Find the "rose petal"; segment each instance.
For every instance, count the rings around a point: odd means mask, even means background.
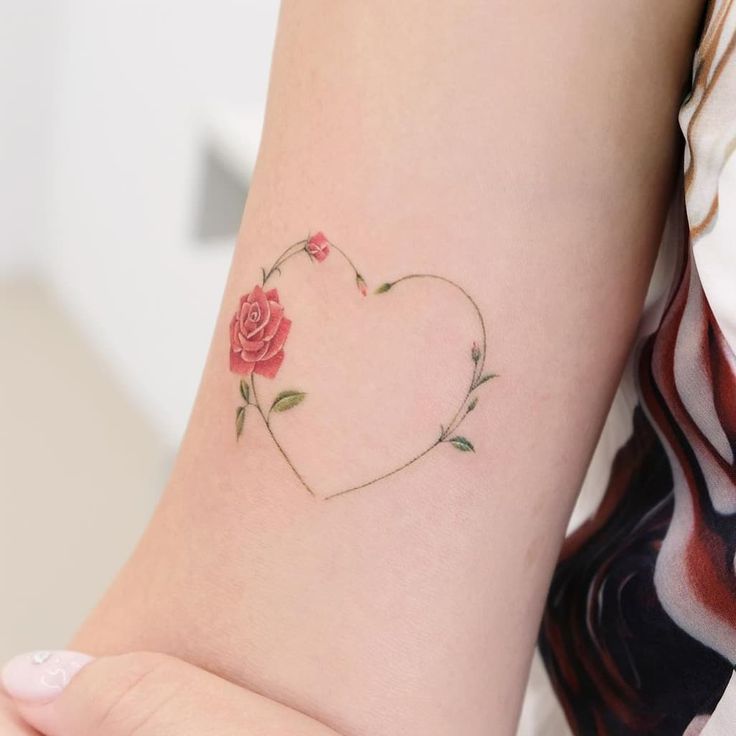
[[[265,343],[263,339],[252,340],[248,340],[242,333],[238,333],[238,340],[239,346],[243,351],[257,352],[263,349]]]
[[[280,304],[280,301],[277,289],[273,288],[266,292],[265,293],[266,298],[270,301]]]
[[[247,330],[246,326],[250,310],[250,303],[248,299],[250,295],[245,295],[241,300],[238,315],[238,320],[240,331],[245,333]]]
[[[265,325],[261,324],[261,325],[253,328],[245,333],[245,338],[251,340],[263,340],[263,333]]]
[[[242,355],[244,360],[253,362],[257,362],[263,358],[268,350],[269,343],[264,342],[262,347],[260,349],[252,351],[243,351]]]
[[[260,361],[255,364],[253,371],[257,374],[270,378],[274,378],[278,371],[284,359],[284,351],[280,350],[276,354],[272,355],[269,359]]]
[[[262,337],[263,340],[271,340],[278,330],[281,321],[283,316],[284,309],[280,304],[273,302],[270,303],[271,313],[271,319],[268,324],[264,326]]]
[[[278,330],[271,340],[268,344],[268,348],[260,359],[267,360],[275,355],[283,347],[291,327],[291,321],[285,318],[283,318],[280,323]]]
[[[327,238],[322,231],[319,231],[310,237],[308,243],[311,244],[315,244],[318,248],[329,243]]]
[[[230,324],[230,340],[231,348],[234,349],[240,347],[238,338],[239,332],[239,325],[238,314],[236,313],[233,317]]]
[[[230,370],[236,373],[246,375],[250,375],[253,371],[255,363],[243,360],[242,355],[231,350],[230,355]]]
[[[267,324],[270,319],[270,308],[268,299],[260,286],[255,286],[252,292],[252,303],[257,304],[260,310],[260,318],[257,322],[257,324],[252,326],[249,330],[253,331],[259,327]],[[250,331],[245,333],[250,337],[251,336]]]

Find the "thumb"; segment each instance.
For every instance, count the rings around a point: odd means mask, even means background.
[[[222,736],[281,736],[285,733],[295,736],[338,736],[335,732],[307,716],[175,658],[160,654],[138,653],[95,659],[75,652],[59,651],[21,655],[10,661],[2,671],[2,684],[26,722],[45,736],[202,736],[207,733]]]

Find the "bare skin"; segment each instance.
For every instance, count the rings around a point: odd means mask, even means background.
[[[8,725],[0,718],[3,736],[132,736],[201,736],[206,733],[221,736],[282,736],[287,733],[302,736],[339,736],[336,732],[292,709],[246,690],[203,670],[169,656],[151,653],[134,653],[94,660],[70,678],[63,690],[46,690],[41,701],[20,698],[14,704],[18,714],[38,731],[27,728],[12,714]]]
[[[676,116],[702,6],[691,0],[545,3],[468,0],[432,6],[417,2],[285,1],[282,12],[263,144],[201,390],[168,489],[138,549],[73,643],[93,655],[146,649],[175,655],[312,716],[347,736],[513,734],[548,582],[569,514],[632,341],[672,186],[679,149]],[[334,251],[322,262],[292,262],[272,281],[292,325],[277,375],[256,377],[263,404],[284,389],[300,388],[308,397],[267,426],[249,406],[239,441],[233,427],[241,376],[230,371],[230,318],[284,247],[319,230],[348,251],[371,288],[411,273],[439,273],[471,294],[486,322],[488,368],[500,376],[489,382],[462,428],[475,452],[443,444],[406,469],[347,496],[327,501],[306,491],[293,467],[319,489],[337,490],[380,475],[421,451],[461,397],[470,347],[479,337],[466,303],[441,285],[417,281],[380,296],[362,297]]]
[[[5,693],[0,691],[0,732],[5,736],[37,736],[37,732],[29,726],[19,715],[16,706]]]

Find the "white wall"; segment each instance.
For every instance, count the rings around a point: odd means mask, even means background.
[[[62,5],[42,0],[0,0],[0,193],[0,274],[11,274],[32,269],[36,264],[39,251],[46,237],[51,130],[50,115],[54,65],[59,37],[58,31]]]
[[[44,260],[48,275],[64,302],[133,395],[173,444],[183,429],[202,366],[230,256],[231,236],[221,243],[199,243],[194,236],[207,120],[218,109],[249,111],[255,118],[262,114],[277,11],[276,0],[210,0],[201,3],[176,0],[67,0],[61,24],[54,93],[48,248]]]

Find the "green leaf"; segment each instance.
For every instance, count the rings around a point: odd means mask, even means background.
[[[244,406],[237,407],[235,423],[236,429],[236,437],[238,440],[242,433],[244,424],[246,407]]]
[[[306,396],[304,392],[293,390],[287,390],[279,393],[275,398],[271,406],[270,411],[275,412],[283,412],[293,408],[302,402]]]
[[[456,436],[448,440],[453,446],[461,451],[466,452],[470,451],[475,452],[475,449],[473,445],[467,438],[460,436]]]
[[[476,407],[478,403],[478,397],[474,397],[468,406],[466,414],[467,413],[469,413],[473,411]]]
[[[241,379],[240,384],[240,393],[246,403],[249,403],[249,399],[250,387],[245,379]]]
[[[390,282],[386,282],[377,287],[374,293],[376,294],[380,294],[384,293],[388,291],[392,288],[393,284],[389,283]]]
[[[479,378],[476,382],[474,388],[479,386],[492,379],[498,377],[498,374],[494,374],[486,374]]]

